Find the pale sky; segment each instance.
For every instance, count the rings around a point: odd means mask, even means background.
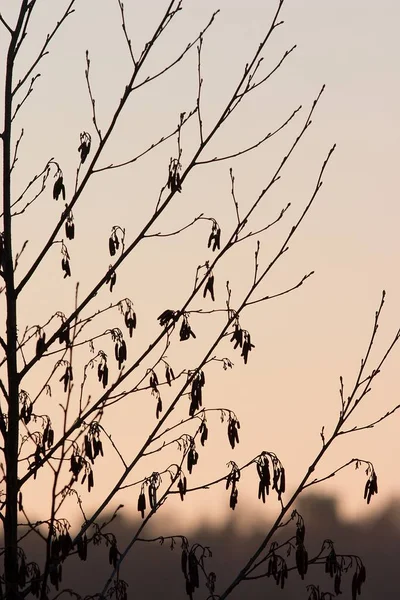
[[[241,444],[232,453],[217,415],[209,418],[210,437],[190,482],[197,486],[224,474],[227,461],[243,463],[264,450],[275,451],[286,467],[289,491],[297,483],[320,447],[320,429],[331,430],[340,406],[339,375],[350,389],[368,341],[382,289],[386,289],[388,297],[373,358],[385,350],[400,325],[398,163],[400,79],[398,53],[399,4],[393,0],[286,0],[283,12],[285,23],[274,32],[259,73],[267,73],[290,47],[298,45],[276,74],[252,95],[223,126],[203,158],[231,153],[251,145],[281,124],[302,103],[303,110],[281,135],[244,157],[196,168],[183,190],[152,230],[168,232],[187,224],[200,213],[217,218],[225,240],[235,221],[230,191],[229,167],[235,172],[238,200],[244,211],[265,186],[303,124],[305,116],[323,84],[327,85],[310,129],[276,185],[254,215],[253,229],[272,220],[289,201],[293,206],[272,233],[262,234],[260,260],[267,264],[308,201],[329,147],[338,143],[316,203],[262,289],[262,295],[276,293],[293,285],[313,269],[316,274],[293,294],[247,309],[240,320],[256,346],[246,367],[230,344],[224,343],[216,354],[229,357],[236,365],[226,374],[218,362],[207,367],[203,402],[208,408],[223,406],[234,409],[241,421]],[[75,14],[65,23],[40,66],[34,91],[15,121],[15,136],[25,127],[20,158],[15,171],[14,189],[16,196],[52,156],[63,168],[68,195],[73,191],[80,131],[89,131],[97,147],[84,75],[86,48],[90,51],[92,82],[101,129],[105,130],[128,81],[131,67],[119,20],[118,2],[77,1]],[[172,139],[134,165],[95,175],[75,208],[76,239],[70,244],[72,280],[63,281],[57,245],[22,296],[20,329],[46,321],[50,313],[71,308],[77,280],[82,298],[110,264],[107,242],[112,225],[125,226],[128,243],[151,215],[168,171],[169,157],[176,154],[176,142]],[[185,0],[182,12],[151,54],[145,76],[152,74],[178,54],[207,22],[214,9],[222,10],[204,39],[202,115],[206,132],[213,125],[267,28],[277,3],[271,0]],[[192,288],[196,267],[212,257],[206,247],[210,225],[202,221],[177,237],[144,241],[121,268],[114,294],[102,290],[91,311],[128,296],[134,301],[139,327],[128,347],[132,359],[160,331],[156,318],[165,308],[178,308]],[[99,165],[126,161],[174,129],[181,113],[195,108],[197,88],[197,57],[195,47],[175,69],[133,94]],[[371,460],[377,469],[380,492],[367,509],[363,497],[365,478],[362,472],[345,471],[314,490],[339,496],[344,514],[366,516],[400,493],[398,471],[400,414],[374,429],[339,440],[317,472],[322,476],[354,457]],[[111,409],[104,422],[128,461],[155,420],[155,400],[146,392]],[[191,308],[225,308],[225,280],[230,279],[233,305],[238,304],[253,278],[254,237],[216,267],[216,305],[199,297]],[[15,244],[30,240],[20,265],[21,275],[28,268],[59,216],[63,205],[52,200],[51,189],[16,223]],[[399,347],[389,360],[354,423],[365,424],[400,403]],[[177,339],[167,353],[175,371],[195,367],[212,336],[225,323],[222,315],[195,316],[191,320],[198,339],[179,344]],[[147,40],[168,2],[125,2],[128,27],[136,53]],[[217,520],[228,514],[228,494],[221,485],[216,492],[202,492],[179,505],[179,517]],[[59,19],[60,2],[41,1],[30,27],[19,73],[36,53],[52,23]],[[95,465],[95,488],[90,497],[82,488],[88,515],[116,479],[119,466],[108,445],[105,459]],[[246,473],[239,484],[238,519],[255,518],[269,508],[259,505],[255,472]],[[169,451],[149,459],[131,481],[165,468],[176,457]],[[199,139],[195,116],[182,136],[184,168]],[[61,383],[55,382],[52,397],[42,400],[43,413],[62,399]],[[123,326],[122,317],[116,312],[92,332]],[[137,488],[121,494],[115,500],[136,509]],[[13,3],[0,0],[0,10],[12,23]],[[31,376],[23,385],[34,396],[41,381]],[[0,31],[1,69],[4,65],[7,35]],[[164,514],[174,517],[177,498],[167,501]],[[102,340],[94,345],[112,355],[111,340]],[[183,409],[176,411],[176,420],[188,414],[185,400]],[[78,355],[83,362],[91,358],[87,348]],[[100,389],[93,380],[92,394]],[[76,393],[80,382],[77,366]]]

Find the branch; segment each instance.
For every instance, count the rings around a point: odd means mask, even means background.
[[[13,35],[14,32],[8,24],[0,13],[0,21],[6,28],[11,35]]]
[[[365,463],[371,466],[371,462],[356,458],[354,458],[350,460],[347,463],[336,469],[328,475],[321,478],[315,479],[307,483],[303,486],[303,490],[316,484],[320,483],[329,479],[336,475],[339,472],[354,463],[358,464],[359,463]]]
[[[156,79],[163,75],[182,60],[185,55],[191,50],[191,48],[197,44],[211,26],[215,18],[220,11],[221,10],[216,10],[212,15],[210,20],[206,26],[193,41],[189,43],[183,51],[167,66],[154,75],[146,77],[146,79],[140,83],[136,85],[131,87],[131,91],[134,91]]]
[[[11,123],[15,119],[19,111],[27,100],[31,93],[32,93],[34,84],[36,80],[40,77],[40,73],[39,73],[32,77],[28,90],[25,95],[22,99],[17,105],[15,110],[11,118]],[[14,162],[13,165],[14,167]]]
[[[92,93],[90,81],[89,77],[90,69],[90,63],[89,52],[90,51],[86,50],[86,62],[85,77],[87,84],[88,91],[91,102],[92,110],[92,120],[100,141],[102,141],[102,137],[100,128],[98,127],[95,106],[95,101],[94,97]]]
[[[344,435],[346,434],[373,428],[373,427],[386,419],[400,409],[400,405],[397,405],[392,409],[382,416],[376,420],[366,425],[362,426],[356,426],[351,429],[347,430],[343,430],[339,432],[339,435]]]
[[[37,57],[32,64],[23,77],[18,82],[14,88],[12,95],[14,96],[21,87],[26,81],[32,72],[43,57],[48,54],[47,48],[52,39],[68,16],[74,12],[72,8],[76,0],[71,0],[66,10],[61,18],[57,23],[52,32],[46,36],[46,40],[43,45]]]
[[[248,306],[271,299],[279,297],[287,294],[297,289],[310,277],[314,274],[314,270],[304,276],[299,283],[298,283],[292,287],[282,292],[261,298],[253,301],[249,301],[246,306]]]
[[[104,171],[118,168],[126,166],[135,162],[144,156],[152,150],[178,133],[180,127],[184,124],[195,114],[197,109],[192,109],[184,118],[182,122],[170,133],[165,136],[161,137],[159,141],[152,144],[145,150],[133,158],[129,160],[114,165],[112,163],[104,167],[95,168],[91,171],[94,173],[98,173]]]
[[[202,212],[201,214],[193,219],[190,223],[175,231],[168,233],[164,233],[164,234],[160,232],[153,234],[148,234],[144,235],[145,238],[160,237],[169,237],[177,235],[183,231],[189,228],[199,220],[210,220],[202,215],[204,214]]]
[[[125,39],[127,43],[130,55],[134,66],[136,66],[136,61],[134,57],[131,40],[128,35],[126,25],[124,7],[122,0],[118,0],[119,7],[121,15],[122,24],[122,28],[124,35]]]
[[[255,149],[262,145],[266,141],[271,138],[285,128],[288,124],[302,108],[301,104],[297,109],[295,109],[286,121],[275,130],[272,132],[270,132],[260,140],[251,146],[232,154],[220,157],[215,157],[211,159],[201,161],[197,161],[197,165],[207,164],[226,160],[238,157]]]
[[[18,155],[17,157],[19,145],[21,141],[24,134],[24,130],[22,127],[20,135],[16,143],[13,160],[10,169],[10,173],[14,169],[15,165],[18,160]]]

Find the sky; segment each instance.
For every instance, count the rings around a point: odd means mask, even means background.
[[[260,262],[267,265],[312,195],[321,167],[331,145],[337,144],[315,204],[259,293],[272,295],[296,284],[307,272],[316,272],[302,287],[288,295],[246,309],[241,320],[255,344],[247,366],[227,342],[215,354],[230,357],[235,367],[226,373],[218,361],[207,366],[204,403],[208,408],[231,407],[241,420],[240,444],[232,453],[217,414],[209,418],[210,442],[201,453],[192,481],[196,486],[225,474],[228,460],[243,464],[263,450],[274,451],[287,469],[288,489],[293,489],[320,448],[320,429],[333,430],[340,406],[339,375],[344,376],[345,390],[350,391],[367,344],[383,288],[388,295],[370,368],[390,343],[400,325],[398,206],[399,73],[397,44],[400,9],[396,1],[286,0],[282,12],[283,23],[274,33],[264,52],[259,74],[266,74],[294,44],[298,45],[275,74],[241,103],[203,154],[205,160],[250,146],[280,125],[301,104],[303,109],[281,134],[243,157],[197,167],[151,232],[168,232],[180,228],[202,213],[218,220],[225,240],[236,221],[230,191],[229,167],[234,170],[237,198],[242,211],[258,196],[290,147],[322,85],[326,86],[309,131],[270,193],[254,214],[253,230],[273,220],[289,201],[292,206],[276,227],[260,236]],[[15,197],[52,156],[63,168],[68,200],[74,187],[80,131],[89,131],[97,147],[85,77],[85,50],[89,50],[92,86],[100,126],[104,132],[129,81],[131,65],[121,26],[117,2],[76,1],[75,12],[63,25],[36,71],[41,74],[28,101],[15,118],[15,140],[25,128],[13,184]],[[124,226],[128,243],[151,216],[167,176],[170,157],[176,155],[175,137],[132,165],[95,174],[75,209],[76,239],[67,245],[71,256],[72,280],[62,279],[60,245],[55,246],[21,296],[20,329],[42,323],[57,310],[67,312],[72,306],[77,280],[82,299],[109,265],[108,238],[112,225]],[[216,8],[221,10],[204,39],[202,53],[202,115],[205,131],[210,131],[270,23],[277,1],[185,0],[181,11],[150,55],[141,80],[167,65],[203,28]],[[128,347],[131,359],[160,332],[156,317],[165,309],[179,307],[192,288],[197,266],[212,257],[206,247],[211,223],[201,221],[178,236],[144,240],[120,270],[115,291],[102,290],[94,301],[94,310],[127,296],[134,301],[139,327]],[[98,164],[103,167],[130,159],[175,128],[181,112],[195,108],[197,91],[197,55],[194,47],[174,69],[133,93]],[[339,496],[342,513],[351,519],[383,508],[398,493],[399,419],[397,415],[373,429],[345,436],[331,450],[317,474],[322,477],[354,457],[373,461],[381,490],[368,508],[363,500],[364,474],[349,468],[319,487],[319,491]],[[155,401],[147,391],[111,408],[104,424],[128,460],[155,422]],[[234,249],[215,270],[216,302],[198,297],[191,309],[225,308],[225,282],[230,280],[233,304],[238,305],[252,282],[256,237]],[[64,206],[51,198],[51,187],[15,223],[14,248],[29,240],[18,269],[22,277],[53,228]],[[368,424],[399,403],[398,348],[388,361],[352,424]],[[176,338],[167,353],[175,371],[195,367],[213,336],[225,322],[223,312],[190,318],[198,338],[179,344]],[[215,491],[202,491],[176,509],[177,498],[165,504],[162,515],[192,523],[201,517],[215,523],[229,515],[227,492],[221,486]],[[168,4],[163,0],[126,3],[126,19],[135,54],[140,52]],[[60,18],[61,3],[39,1],[17,67],[18,78],[36,54],[52,25]],[[245,473],[241,480],[238,521],[259,519],[279,507],[275,498],[266,508],[258,503],[256,473]],[[89,513],[106,494],[120,467],[109,446],[101,467],[95,466],[95,488],[91,495],[82,492]],[[198,123],[193,116],[182,135],[183,168],[198,145]],[[176,459],[171,450],[151,456],[138,471],[135,481]],[[54,423],[60,423],[61,383],[54,382],[52,397],[39,401],[43,412],[54,410]],[[90,326],[93,333],[124,325],[118,311]],[[24,383],[34,397],[52,360],[46,359],[39,374],[29,376]],[[135,510],[138,490],[127,489],[116,500]],[[76,353],[78,375],[91,356],[86,346]],[[3,28],[0,34],[1,67],[3,76],[8,35]],[[15,6],[3,0],[0,5],[3,16],[13,22]],[[94,347],[112,354],[111,340],[100,340]],[[88,383],[89,394],[99,392],[94,376]],[[188,414],[186,405],[173,416],[178,420]],[[27,497],[35,498],[35,487],[29,483]]]

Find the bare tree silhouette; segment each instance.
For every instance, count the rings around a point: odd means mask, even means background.
[[[27,112],[45,59],[63,28],[73,21],[77,0],[65,4],[35,55],[28,43],[35,35],[40,4],[37,0],[22,0],[0,15],[2,35],[9,37],[4,66],[4,126],[0,133],[3,155],[2,230],[0,240],[0,257],[3,300],[0,427],[4,456],[0,513],[4,531],[4,570],[1,580],[1,596],[11,600],[33,595],[43,600],[65,594],[82,597],[78,581],[74,589],[63,587],[63,574],[74,567],[78,558],[85,562],[95,546],[106,547],[111,572],[89,594],[99,598],[127,598],[129,573],[123,569],[131,547],[150,541],[143,532],[168,499],[224,483],[229,493],[229,506],[236,509],[243,470],[253,468],[258,475],[258,498],[263,502],[274,492],[280,509],[269,530],[245,558],[245,563],[222,589],[215,572],[208,568],[209,547],[179,534],[153,538],[180,547],[183,591],[192,599],[200,586],[205,597],[224,600],[243,582],[271,577],[281,589],[294,570],[302,582],[310,566],[323,564],[333,583],[332,593],[310,583],[307,588],[310,600],[329,598],[341,592],[342,578],[350,571],[352,598],[360,594],[367,572],[358,554],[339,554],[333,541],[326,539],[314,554],[308,553],[304,518],[295,506],[301,493],[352,465],[366,470],[365,498],[368,503],[378,490],[377,475],[371,461],[355,457],[324,476],[314,479],[314,470],[339,437],[371,427],[392,415],[399,406],[371,422],[351,427],[349,421],[366,396],[400,337],[399,329],[378,360],[370,362],[384,303],[384,292],[377,311],[370,339],[353,385],[347,389],[341,379],[339,414],[332,431],[321,431],[321,448],[292,492],[288,494],[284,464],[272,450],[264,450],[241,466],[231,461],[219,478],[191,487],[190,479],[216,413],[224,424],[232,450],[239,443],[240,419],[229,406],[215,406],[205,394],[207,372],[215,363],[230,371],[234,364],[221,348],[226,340],[232,344],[228,353],[250,363],[255,339],[246,327],[245,309],[298,290],[313,273],[308,273],[288,287],[266,295],[262,285],[285,254],[318,196],[335,145],[321,160],[308,198],[297,217],[287,223],[290,203],[283,204],[271,219],[261,220],[257,213],[308,133],[324,87],[306,111],[297,106],[271,131],[264,130],[252,144],[213,154],[215,145],[240,107],[284,65],[296,46],[287,49],[270,70],[264,68],[265,51],[274,32],[282,25],[283,0],[278,0],[270,24],[251,57],[246,57],[233,91],[212,122],[205,110],[203,54],[219,11],[214,12],[187,44],[180,28],[180,12],[191,9],[181,0],[155,4],[153,32],[141,48],[133,41],[133,12],[117,0],[119,25],[129,60],[129,75],[109,116],[105,118],[93,83],[91,54],[86,50],[84,75],[92,118],[83,131],[76,129],[77,151],[74,159],[51,159],[22,185],[16,168],[33,157],[23,155],[24,124],[30,118]],[[121,159],[118,143],[123,115],[131,110],[135,98],[169,75],[192,52],[196,57],[196,90],[191,108],[177,107],[175,124],[149,145]],[[109,224],[108,240],[96,235],[93,227],[82,233],[78,224],[84,199],[90,197],[92,182],[102,173],[110,177],[150,156],[153,161],[152,173],[162,183],[145,219],[127,226],[114,223],[114,208],[123,192],[116,186],[108,207],[96,207],[91,223],[105,210]],[[145,289],[158,274],[137,268],[143,246],[160,238],[175,238],[190,229],[192,234],[207,225],[202,264],[192,260],[194,284],[179,296],[161,288],[162,313],[138,312],[134,288]],[[234,161],[262,147],[298,120],[296,133],[260,192],[248,202],[241,199],[235,184]],[[189,201],[192,177],[210,194],[207,169],[228,160],[231,206],[223,223],[201,206],[183,225],[180,216],[181,196]],[[109,430],[110,407],[122,406],[127,422],[144,420],[141,405],[131,400],[146,392],[152,397],[153,421],[139,446],[127,454]],[[142,521],[123,547],[109,527],[120,507],[103,523],[99,520],[122,489],[134,489]],[[236,280],[224,281],[225,260],[254,242],[252,278],[243,293]],[[48,266],[59,251],[65,287],[87,259],[84,284],[75,282],[75,304],[66,312],[58,307],[65,304],[55,270]],[[155,68],[153,56],[171,29],[182,42],[181,51]],[[125,266],[137,269],[131,297],[105,302],[105,292],[116,294],[121,276],[129,279]],[[82,484],[90,493],[99,477],[107,481],[107,492],[94,511],[87,513]],[[287,227],[277,248],[266,261],[261,255],[261,239],[278,225]],[[37,521],[26,507],[32,494],[43,495],[42,468],[51,479],[49,497],[36,505],[43,513]],[[45,288],[46,319],[42,319],[29,298],[29,287]],[[106,450],[117,455],[120,473],[102,473],[99,465]],[[153,340],[140,339],[138,323],[159,321]],[[68,520],[71,501],[79,506],[82,527],[74,533]],[[175,371],[168,355],[183,343],[185,366]],[[40,538],[40,555],[33,560],[24,548],[27,536]],[[111,265],[103,264],[97,277],[97,249],[108,245]],[[86,244],[85,257],[74,259],[73,247],[81,235]],[[49,83],[56,105],[74,101],[74,92],[66,100]],[[30,241],[21,239],[20,221],[28,216]],[[133,198],[133,217],[141,190],[128,189],[123,194]],[[194,325],[199,317],[216,322],[200,330]],[[53,391],[63,399],[52,406],[47,400]],[[163,459],[172,448],[176,451],[173,463]],[[171,268],[170,281],[182,277]],[[172,215],[172,227],[167,227],[165,217]],[[74,176],[67,164],[75,159]],[[196,345],[197,355],[186,348]],[[177,410],[184,406],[185,418]],[[148,471],[149,455],[154,461]]]

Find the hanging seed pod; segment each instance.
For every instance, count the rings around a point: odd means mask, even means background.
[[[86,457],[90,460],[93,465],[94,463],[94,462],[92,450],[92,445],[88,435],[85,435],[84,438],[84,443],[85,453]]]
[[[53,189],[53,199],[58,200],[58,199],[61,193],[64,201],[65,201],[66,192],[65,191],[65,187],[63,181],[63,177],[60,173],[54,184]]]
[[[159,383],[158,378],[156,373],[152,370],[150,376],[149,383],[150,387],[154,390],[157,390],[157,387]]]
[[[91,137],[89,133],[85,132],[84,132],[80,134],[80,146],[78,147],[78,151],[80,155],[81,164],[84,164],[89,153],[90,153],[91,145]]]
[[[177,312],[169,309],[168,309],[161,313],[161,314],[157,319],[159,322],[160,326],[168,326],[171,320],[172,321],[176,321],[177,319]]]
[[[357,596],[358,589],[357,572],[354,572],[352,579],[351,594],[352,592],[352,600],[356,600]]]
[[[308,568],[308,554],[303,544],[299,544],[296,549],[296,566],[299,574],[302,580],[304,580],[304,577],[307,572]]]
[[[138,501],[137,509],[141,514],[142,518],[144,518],[144,514],[146,509],[146,500],[144,492],[142,491],[139,496]]]
[[[184,549],[182,550],[181,559],[181,568],[183,575],[184,573],[185,578],[187,578],[187,569],[188,555],[186,550]]]
[[[233,486],[231,491],[230,498],[230,502],[229,504],[231,509],[234,510],[236,506],[238,499],[238,489],[234,486]]]
[[[234,348],[235,350],[238,346],[242,349],[243,341],[243,331],[237,323],[235,327],[233,334],[230,340],[231,342],[235,342],[234,344]]]
[[[238,429],[240,428],[240,422],[233,418],[230,418],[228,424],[228,439],[233,450],[234,448],[236,443],[239,443]]]
[[[150,508],[153,509],[156,507],[157,503],[157,499],[156,488],[154,484],[152,483],[151,482],[148,488],[148,492]]]
[[[220,249],[220,244],[221,230],[215,220],[213,220],[212,230],[208,240],[208,248],[212,247],[212,251],[215,252],[215,250]]]
[[[196,336],[192,330],[189,324],[188,319],[186,315],[184,315],[183,318],[179,334],[181,339],[179,340],[184,341],[188,340],[191,336],[196,339]]]
[[[18,508],[19,512],[23,511],[23,504],[22,500],[23,496],[21,490],[18,495]]]
[[[77,543],[77,547],[78,555],[81,560],[86,561],[87,557],[87,550],[88,542],[86,534],[85,533],[83,537],[79,537]]]
[[[88,492],[92,491],[91,490],[94,486],[94,477],[92,469],[90,469],[88,476]]]
[[[248,331],[243,331],[244,336],[242,349],[241,356],[242,356],[244,360],[244,364],[247,364],[249,352],[255,347],[254,344],[251,343],[251,339],[250,335]]]
[[[116,271],[114,271],[112,266],[109,267],[109,268],[105,282],[110,285],[110,291],[111,293],[116,283]]]
[[[337,595],[341,594],[341,575],[339,571],[336,574],[334,581],[334,593]]]
[[[198,459],[198,454],[194,447],[195,446],[192,446],[189,451],[187,457],[187,468],[190,475],[192,472],[193,466],[197,465]]]
[[[180,478],[178,484],[178,488],[181,500],[182,502],[183,500],[187,490],[187,481],[185,476],[184,476]]]
[[[197,559],[194,552],[192,551],[189,553],[188,562],[189,578],[194,588],[198,588],[199,586],[199,581],[198,564]]]
[[[207,280],[203,293],[203,297],[205,298],[207,294],[209,291],[212,301],[215,301],[214,288],[214,276],[210,275]]]
[[[133,330],[136,328],[137,322],[136,314],[131,307],[126,312],[124,318],[126,327],[128,328],[130,337],[132,338],[133,334]]]
[[[171,191],[173,193],[182,191],[181,180],[179,170],[181,166],[178,160],[171,158],[170,162],[168,175],[167,186]]]
[[[44,331],[42,334],[40,334],[36,343],[36,356],[39,360],[43,354],[45,350],[46,335]]]
[[[156,409],[156,417],[158,420],[162,411],[162,401],[161,396],[159,396]]]
[[[111,256],[113,256],[116,254],[116,250],[114,241],[113,236],[110,236],[109,239],[109,251]]]
[[[108,367],[106,362],[103,367],[102,378],[103,388],[107,388],[106,387],[108,383],[108,376],[109,372]]]
[[[118,557],[119,553],[115,542],[110,545],[109,552],[109,564],[112,565],[115,570],[118,561]]]
[[[70,212],[67,217],[65,223],[65,231],[67,239],[72,240],[74,239],[75,235],[75,227],[72,212]]]
[[[201,425],[200,427],[201,437],[200,442],[201,440],[201,444],[203,447],[208,438],[208,429],[206,424],[204,420],[203,420]]]
[[[299,545],[304,543],[305,535],[305,528],[304,523],[302,523],[298,525],[296,531],[296,544]]]
[[[67,323],[61,327],[59,334],[59,342],[60,344],[64,343],[68,346],[70,346],[70,328],[69,323]]]
[[[191,402],[189,410],[189,416],[193,416],[198,409],[202,406],[202,388],[205,382],[204,372],[200,369],[192,379],[190,398],[191,398]]]
[[[64,279],[71,276],[70,262],[69,262],[68,258],[64,257],[62,259],[62,269],[64,272]]]
[[[127,347],[125,342],[126,341],[122,339],[119,344],[118,355],[119,370],[120,369],[121,369],[122,364],[127,360]]]

